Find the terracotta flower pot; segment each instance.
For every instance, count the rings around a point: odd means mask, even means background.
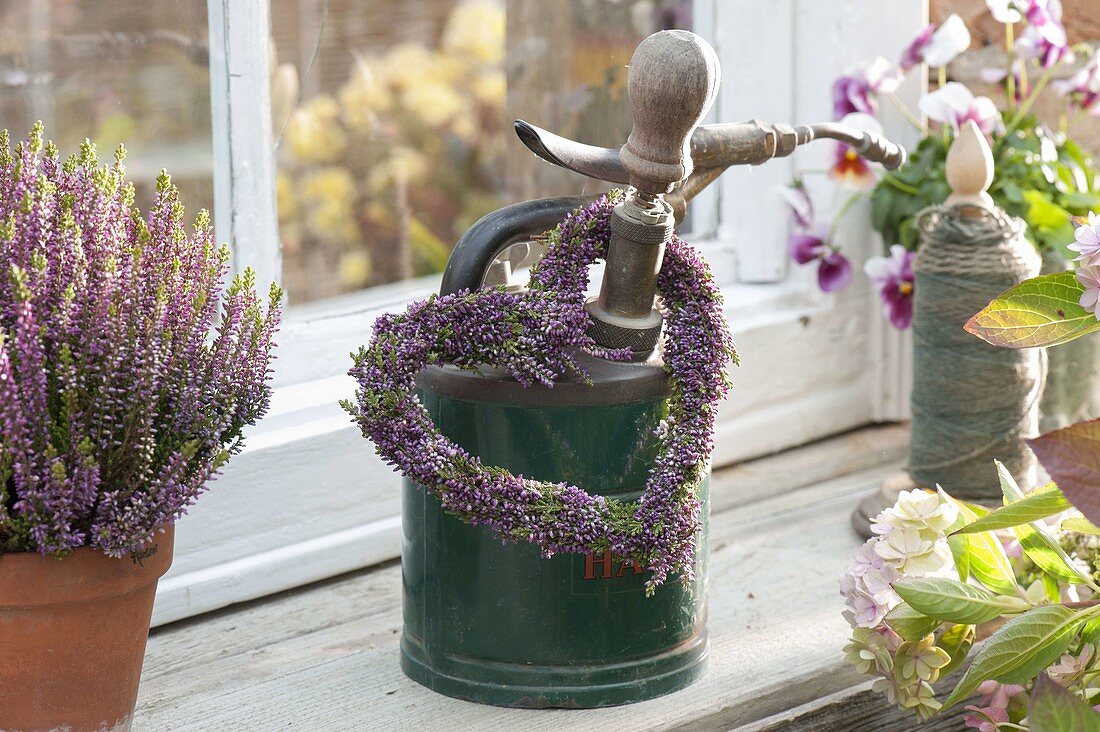
[[[0,555],[0,683],[0,730],[26,732],[44,730],[64,730],[71,732],[128,730],[136,699],[157,582],[172,564],[173,530],[155,538],[156,552],[136,563],[132,558],[112,559],[91,548],[82,548],[61,559],[30,553]]]

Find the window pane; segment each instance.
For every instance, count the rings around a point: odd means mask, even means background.
[[[156,175],[162,166],[172,173],[190,213],[213,205],[211,116],[210,111],[206,3],[171,0],[12,0],[0,3],[0,125],[9,129],[14,139],[22,139],[35,120],[43,120],[47,135],[68,155],[86,137],[97,143],[101,159],[108,160],[119,142],[126,142],[128,175],[138,188],[138,205],[148,205]]]
[[[587,143],[619,147],[629,133],[631,120],[626,95],[626,66],[636,44],[655,29],[690,26],[690,0],[573,0],[564,3],[539,0],[271,0],[275,63],[273,70],[273,127],[277,136],[279,214],[283,252],[283,281],[292,302],[302,302],[440,271],[454,242],[476,218],[515,200],[597,189],[576,176],[535,160],[515,138],[511,123],[515,116]]]

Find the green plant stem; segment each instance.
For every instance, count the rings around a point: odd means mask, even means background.
[[[840,222],[854,204],[859,199],[868,195],[868,193],[863,191],[857,191],[850,196],[841,206],[834,217],[832,224],[829,231],[828,241],[831,246],[835,236],[836,230]]]
[[[1080,109],[1069,121],[1065,129],[1067,131],[1071,129],[1077,125],[1082,119],[1088,115],[1088,110],[1084,109]]]
[[[1021,104],[1009,123],[1005,133],[1005,137],[1015,131],[1025,116],[1034,104],[1038,97],[1052,77],[1053,72],[1063,63],[1059,61],[1044,72],[1035,86],[1028,96]]]
[[[1006,103],[1009,111],[1012,112],[1015,108],[1015,80],[1012,70],[1014,59],[1014,24],[1010,23],[1005,23],[1006,65]]]
[[[909,185],[901,182],[891,175],[887,175],[882,178],[883,182],[901,191],[911,195],[917,195],[921,192],[918,187]]]
[[[922,135],[926,133],[926,128],[922,121],[893,93],[887,95],[890,100],[906,120],[922,133]]]

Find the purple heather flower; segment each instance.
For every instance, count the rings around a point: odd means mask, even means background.
[[[0,364],[0,545],[15,551],[58,553],[88,545],[115,557],[133,551],[186,510],[229,455],[240,449],[241,430],[264,414],[269,401],[270,352],[279,314],[277,288],[265,309],[253,290],[252,275],[243,275],[223,294],[228,251],[215,246],[208,213],[200,212],[193,228],[185,227],[178,193],[165,172],[158,178],[153,205],[144,218],[133,206],[134,189],[125,179],[121,148],[113,165],[100,168],[92,143],[85,141],[79,153],[62,162],[51,142],[43,146],[41,125],[36,125],[29,138],[11,152],[6,131],[0,137]]]
[[[779,194],[790,208],[792,216],[796,225],[799,229],[806,230],[813,226],[814,218],[814,208],[807,190],[801,180],[796,180],[791,185],[778,187]]]
[[[885,314],[893,325],[899,329],[908,328],[912,321],[913,311],[913,291],[914,276],[912,268],[913,255],[902,246],[896,244],[890,247],[890,256],[871,257],[865,262],[864,271],[883,301]]]
[[[1088,312],[1095,314],[1097,320],[1100,321],[1100,308],[1096,307],[1100,299],[1100,265],[1078,267],[1075,272],[1076,280],[1085,288],[1079,299],[1080,306]]]
[[[929,24],[917,34],[903,53],[900,63],[900,68],[904,72],[923,62],[933,67],[943,67],[969,47],[971,42],[971,37],[964,21],[956,14],[952,14],[938,27],[934,24]]]
[[[821,259],[818,270],[817,276],[819,288],[825,292],[835,292],[846,288],[850,283],[852,275],[850,262],[842,253],[836,250],[832,250]]]
[[[974,120],[984,134],[990,135],[1002,126],[1001,114],[989,97],[977,97],[963,84],[956,82],[949,82],[943,87],[927,94],[920,99],[919,104],[920,111],[928,117],[938,122],[950,125],[957,131],[966,121]]]
[[[888,62],[885,58],[881,56],[851,68],[843,75],[835,80],[832,92],[835,118],[840,119],[846,115],[855,112],[873,114],[877,107],[876,95],[881,94],[890,94],[896,91],[902,78],[899,70]]]
[[[358,382],[357,401],[343,403],[382,457],[410,479],[439,496],[444,507],[470,524],[488,526],[506,540],[525,540],[538,545],[546,557],[559,552],[586,552],[598,547],[639,561],[652,572],[647,585],[655,588],[677,571],[687,580],[692,576],[701,509],[694,490],[703,476],[712,449],[715,408],[729,387],[725,367],[737,354],[722,314],[721,297],[708,268],[691,248],[675,236],[667,247],[657,286],[667,314],[663,358],[674,385],[673,409],[656,434],[659,450],[640,499],[627,507],[574,486],[541,483],[482,465],[479,460],[444,438],[413,393],[415,375],[424,365],[448,363],[468,367],[488,365],[506,369],[522,384],[551,383],[562,373],[579,370],[574,355],[578,349],[623,360],[629,353],[599,349],[588,334],[590,321],[584,307],[589,264],[605,254],[610,235],[610,215],[622,192],[613,192],[584,209],[573,212],[551,236],[549,251],[533,269],[528,292],[518,294],[492,289],[451,294],[411,305],[405,313],[378,318],[370,346],[361,348],[349,373]]]

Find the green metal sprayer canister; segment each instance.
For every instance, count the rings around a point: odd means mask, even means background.
[[[682,217],[686,202],[730,165],[764,162],[818,136],[844,140],[866,157],[897,168],[905,154],[883,138],[834,124],[794,127],[754,122],[696,127],[718,90],[718,57],[705,41],[686,31],[662,31],[642,41],[631,61],[627,83],[635,121],[628,141],[619,151],[580,144],[517,120],[516,130],[524,144],[543,159],[600,180],[630,185],[627,197],[613,209],[609,246],[599,295],[587,303],[593,339],[601,346],[632,349],[632,363],[581,357],[590,382],[566,374],[550,388],[538,384],[525,388],[503,370],[427,367],[417,377],[417,394],[442,434],[482,461],[537,480],[566,483],[628,502],[640,496],[657,453],[656,428],[667,414],[670,386],[656,349],[663,319],[655,304],[656,278],[676,217]],[[700,675],[708,652],[706,622],[707,478],[699,488],[703,520],[695,558],[695,579],[687,586],[674,577],[646,597],[647,571],[626,558],[607,554],[558,554],[546,560],[534,544],[504,543],[488,527],[470,526],[444,511],[437,496],[406,479],[403,500],[403,630],[400,661],[407,676],[440,693],[477,702],[514,707],[599,707],[640,701],[682,689]],[[441,294],[482,287],[491,264],[508,246],[538,237],[591,197],[534,200],[497,210],[474,225],[455,246],[443,278]]]

